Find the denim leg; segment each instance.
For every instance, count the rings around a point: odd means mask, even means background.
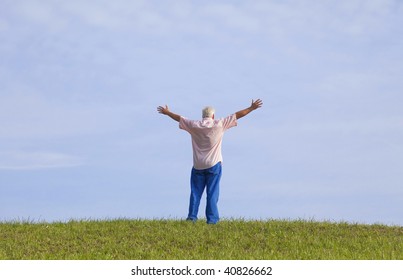
[[[214,224],[218,222],[219,220],[218,206],[217,205],[219,197],[219,186],[222,173],[222,169],[221,162],[210,168],[206,170],[206,186],[207,198],[206,213],[207,223]]]
[[[192,167],[191,178],[191,190],[189,208],[188,218],[186,219],[196,221],[197,219],[198,212],[201,198],[205,188],[206,182],[204,172],[204,170],[197,170],[193,168]]]

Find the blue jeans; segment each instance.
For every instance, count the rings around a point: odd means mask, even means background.
[[[188,220],[196,221],[201,198],[205,188],[206,188],[207,197],[206,212],[207,223],[212,224],[216,224],[219,220],[219,216],[218,209],[217,205],[219,196],[219,185],[222,173],[221,161],[214,166],[210,168],[202,170],[198,170],[192,167],[191,178],[191,191],[189,209]]]

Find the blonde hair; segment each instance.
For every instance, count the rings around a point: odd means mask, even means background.
[[[212,107],[209,106],[205,107],[202,111],[202,116],[203,118],[210,117],[210,118],[213,117],[214,113],[215,113],[215,109]]]

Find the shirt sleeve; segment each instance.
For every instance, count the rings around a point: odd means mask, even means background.
[[[184,131],[189,131],[191,126],[190,125],[190,120],[189,120],[184,117],[180,116],[179,127],[181,129],[186,130]]]
[[[235,126],[237,126],[237,119],[235,114],[233,114],[223,119],[223,129],[226,130]]]

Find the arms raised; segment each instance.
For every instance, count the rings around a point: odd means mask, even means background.
[[[237,119],[239,119],[245,116],[251,112],[261,107],[263,103],[262,100],[258,99],[256,101],[252,100],[251,106],[245,109],[239,111],[235,113]],[[166,107],[160,106],[157,109],[157,111],[161,114],[166,115],[170,117],[174,120],[178,122],[180,121],[180,115],[174,113],[170,111],[167,105],[164,106]]]
[[[251,112],[261,107],[263,103],[262,100],[258,99],[256,101],[252,100],[251,106],[245,109],[239,111],[235,113],[237,119],[239,119],[245,116]]]
[[[165,107],[161,106],[158,107],[157,110],[160,114],[166,115],[170,117],[174,120],[178,122],[180,121],[180,117],[179,115],[174,113],[170,111],[169,110],[168,106],[166,104]]]

